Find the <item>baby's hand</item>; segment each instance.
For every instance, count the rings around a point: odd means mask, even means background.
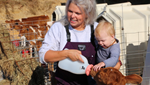
[[[103,62],[96,64],[93,68],[94,71],[100,70],[100,68],[105,66],[105,63]]]

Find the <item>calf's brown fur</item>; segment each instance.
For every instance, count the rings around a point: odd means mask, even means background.
[[[91,68],[90,74],[94,79],[96,81],[97,85],[125,85],[126,83],[139,84],[143,81],[142,80],[141,76],[140,76],[136,74],[128,75],[129,76],[124,76],[119,70],[112,67],[109,67],[105,68],[101,68],[100,70],[96,71],[95,71],[92,69]]]

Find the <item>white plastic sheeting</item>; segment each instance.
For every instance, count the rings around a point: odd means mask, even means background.
[[[54,11],[56,15],[56,21],[62,18],[65,14],[65,6],[56,6],[56,10]],[[52,18],[52,20],[53,20],[53,19]]]

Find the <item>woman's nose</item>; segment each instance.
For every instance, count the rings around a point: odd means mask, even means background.
[[[71,17],[74,18],[75,17],[75,13],[72,13]]]

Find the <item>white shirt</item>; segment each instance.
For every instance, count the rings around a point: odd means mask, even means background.
[[[51,27],[47,33],[46,34],[42,45],[39,51],[39,58],[41,63],[46,63],[44,59],[45,53],[49,50],[59,51],[63,50],[63,49],[67,42],[67,36],[65,28],[60,22],[55,22]],[[70,26],[69,25],[69,30],[71,38],[71,42],[90,42],[91,34],[91,26],[89,25],[87,25],[84,30],[80,31],[79,31],[75,29]],[[94,24],[94,30],[98,24],[96,21]]]

